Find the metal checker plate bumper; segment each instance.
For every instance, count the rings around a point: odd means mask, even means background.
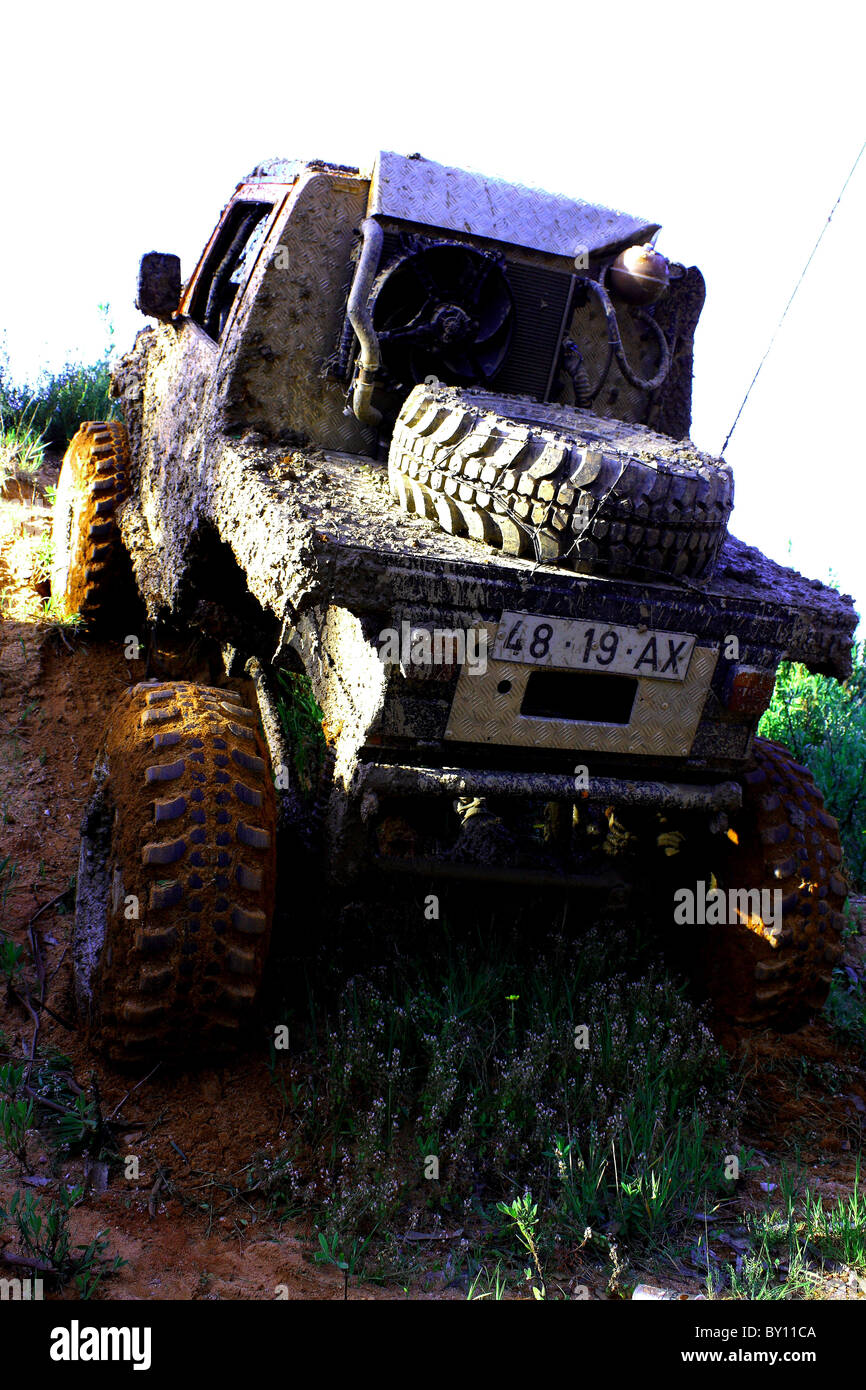
[[[689,756],[719,655],[717,647],[695,646],[686,679],[680,683],[640,676],[630,720],[627,725],[527,716],[520,713],[532,666],[489,659],[483,674],[464,664],[460,674],[445,733],[446,740],[467,743],[671,757]],[[487,651],[493,648],[499,624],[486,623]]]

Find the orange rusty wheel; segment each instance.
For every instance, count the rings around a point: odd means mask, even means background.
[[[65,454],[58,484],[53,523],[54,556],[51,579],[52,595],[66,616],[78,614],[88,623],[97,623],[109,607],[115,593],[122,547],[114,512],[129,492],[129,449],[125,427],[117,422],[104,423],[88,422],[81,425]]]
[[[255,715],[232,690],[175,682],[138,685],[125,693],[112,711],[94,770],[91,797],[82,832],[73,952],[77,1000],[94,1044],[117,1061],[219,1050],[237,1043],[239,1028],[254,1002],[267,955],[275,895],[276,796],[266,749]]]
[[[781,897],[767,900],[769,907],[780,901],[781,917],[770,925],[758,914],[749,913],[731,925],[693,928],[701,934],[699,974],[718,1014],[734,1022],[791,1029],[822,1007],[827,997],[834,967],[842,953],[841,937],[847,886],[841,874],[842,855],[836,821],[825,812],[822,799],[808,770],[795,762],[791,753],[779,744],[756,737],[754,749],[755,766],[743,777],[743,809],[732,816],[725,861],[716,874],[720,888],[729,889],[764,889]]]

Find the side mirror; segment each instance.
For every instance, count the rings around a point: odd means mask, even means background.
[[[182,289],[180,259],[177,255],[155,252],[145,253],[140,262],[136,306],[143,314],[165,321],[170,321],[179,304]]]

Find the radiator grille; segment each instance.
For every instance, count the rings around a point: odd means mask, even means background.
[[[546,398],[559,347],[560,334],[573,291],[573,277],[564,273],[508,262],[505,272],[514,300],[516,318],[515,329],[508,355],[490,385],[498,392],[531,394],[541,401]],[[392,232],[386,232],[380,263],[380,274],[405,250],[402,237]]]
[[[516,312],[516,328],[509,353],[493,384],[498,392],[530,393],[541,400],[547,398],[548,386],[558,350],[564,317],[572,292],[572,276],[517,264],[508,264],[506,275],[514,297]]]

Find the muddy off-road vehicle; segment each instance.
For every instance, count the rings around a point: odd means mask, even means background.
[[[151,628],[152,679],[133,685],[110,711],[82,832],[74,948],[76,991],[95,1043],[117,1058],[230,1043],[254,1003],[268,952],[280,872],[290,894],[299,878],[358,895],[360,879],[414,875],[424,896],[439,878],[619,900],[631,890],[646,892],[669,923],[688,889],[696,906],[679,927],[722,1016],[787,1028],[823,1003],[838,955],[845,893],[837,829],[805,769],[755,733],[783,658],[844,679],[856,620],[850,599],[776,564],[727,534],[733,491],[730,467],[689,442],[693,338],[705,291],[699,270],[670,263],[654,248],[658,226],[618,211],[385,152],[369,173],[321,162],[265,164],[237,187],[186,286],[176,257],[149,253],[140,266],[138,307],[159,323],[143,330],[113,379],[124,422],[84,424],[68,449],[57,495],[54,592],[89,622],[129,633],[125,585],[132,576]],[[169,629],[220,655],[204,682],[160,678],[158,634]],[[297,746],[286,691],[318,703],[326,736],[318,760]]]

